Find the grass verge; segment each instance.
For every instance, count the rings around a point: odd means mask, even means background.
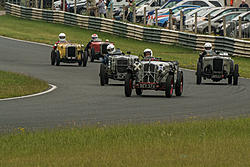
[[[41,42],[42,43],[53,44],[57,41],[59,32],[63,32],[67,34],[67,39],[73,42],[81,43],[86,45],[90,38],[92,33],[97,33],[101,39],[108,39],[115,43],[116,47],[120,48],[123,52],[130,51],[134,54],[138,55],[142,53],[145,48],[150,48],[154,51],[154,56],[163,58],[167,60],[175,60],[179,61],[181,67],[192,69],[196,69],[196,64],[198,57],[198,52],[185,48],[179,46],[169,45],[164,45],[160,44],[141,41],[125,38],[113,35],[107,33],[97,32],[92,30],[82,29],[78,27],[74,27],[60,24],[55,24],[49,23],[42,21],[34,21],[22,19],[7,15],[0,17],[0,35],[15,38],[31,41]],[[234,58],[235,62],[239,64],[240,74],[241,76],[250,78],[250,59],[246,58]]]
[[[46,90],[49,87],[47,82],[36,79],[32,77],[21,74],[9,72],[0,71],[0,99],[5,98],[21,96],[28,95],[41,92]]]
[[[99,125],[91,127],[73,127],[65,129],[59,129],[30,132],[22,128],[18,128],[14,134],[4,134],[0,135],[0,166],[23,166],[27,167],[40,166],[52,167],[75,166],[100,166],[104,167],[123,166],[155,166],[159,167],[164,166],[169,166],[173,167],[184,166],[196,167],[200,166],[205,167],[223,167],[221,166],[233,167],[250,166],[250,118],[241,118],[234,120],[224,120],[190,121],[175,123],[155,123],[148,125],[129,125],[111,126]]]

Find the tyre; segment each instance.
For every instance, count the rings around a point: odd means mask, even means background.
[[[125,80],[125,86],[124,84],[125,89],[125,93],[126,97],[130,97],[132,93],[133,80],[132,77],[131,73],[127,73]]]
[[[90,61],[93,62],[94,62],[95,52],[94,48],[92,48],[91,51]]]
[[[238,85],[239,69],[238,64],[235,64],[234,72],[233,77],[233,85]]]
[[[173,94],[174,84],[174,79],[173,75],[171,75],[169,74],[166,81],[166,85],[165,96],[169,98],[171,98]]]
[[[184,87],[183,82],[183,73],[179,71],[178,70],[177,77],[175,88],[175,92],[176,96],[181,96],[183,91],[183,85]]]
[[[59,66],[60,64],[60,54],[61,53],[57,52],[56,57],[56,66]]]
[[[52,50],[51,55],[51,65],[55,65],[56,58],[56,54],[54,50]]]
[[[104,86],[106,82],[105,83],[106,79],[105,76],[106,78],[106,73],[105,66],[106,65],[102,64],[100,66],[100,75],[99,73],[100,78],[100,82],[101,86]]]
[[[84,53],[82,53],[83,59],[82,58],[83,63],[83,67],[86,67],[87,65],[88,60],[88,56],[87,51],[84,51]]]
[[[202,80],[201,71],[201,64],[202,63],[198,62],[197,67],[196,78],[196,82],[198,85],[201,84]]]
[[[142,95],[143,90],[139,88],[136,88],[136,93],[138,96]]]
[[[233,76],[229,76],[228,79],[228,84],[231,85],[232,84],[232,80]]]

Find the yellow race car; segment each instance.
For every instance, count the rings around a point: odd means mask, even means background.
[[[83,65],[83,67],[86,67],[88,58],[88,55],[84,53],[83,46],[84,48],[84,45],[76,44],[68,42],[65,42],[61,43],[56,43],[53,47],[51,54],[51,65],[54,65],[59,66],[61,62],[66,63],[78,63],[79,66]]]

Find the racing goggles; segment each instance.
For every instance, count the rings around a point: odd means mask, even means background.
[[[205,47],[205,50],[211,50],[213,48],[209,47]]]
[[[59,36],[59,39],[65,39],[65,36]]]

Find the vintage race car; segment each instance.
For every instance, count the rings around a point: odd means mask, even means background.
[[[109,42],[102,42],[99,38],[98,40],[91,42],[89,51],[88,51],[91,62],[94,62],[94,60],[99,60],[100,58],[104,58],[104,56],[108,54],[107,50],[107,46],[110,44],[113,44]]]
[[[59,43],[54,45],[52,50],[51,53],[51,65],[54,65],[59,66],[61,62],[66,63],[78,63],[79,66],[83,65],[84,68],[87,64],[87,60],[88,60],[87,54],[84,54],[83,49],[84,46],[79,44],[75,44],[67,42],[64,43]]]
[[[100,80],[100,84],[103,86],[109,82],[109,79],[124,81],[125,77],[127,73],[128,68],[134,64],[134,63],[139,61],[139,57],[138,56],[130,55],[129,51],[127,55],[123,53],[119,50],[117,50],[114,54],[107,56],[104,60],[106,61],[100,65],[100,74],[99,72]]]
[[[174,88],[176,96],[181,96],[183,91],[183,73],[179,68],[179,63],[176,61],[161,61],[161,59],[150,57],[152,58],[144,58],[141,62],[137,62],[133,64],[133,66],[129,69],[125,79],[125,96],[130,97],[132,93],[132,90],[135,89],[137,95],[142,95],[144,89],[145,90],[156,90],[165,91],[165,96],[167,97],[171,97],[174,93]]]
[[[228,84],[232,84],[232,80],[233,81],[233,85],[238,85],[239,69],[239,68],[238,64],[234,64],[234,62],[228,54],[224,52],[218,53],[220,52],[216,52],[212,51],[211,52],[207,52],[207,53],[204,57],[200,57],[197,63],[196,80],[196,84],[201,84],[202,80],[202,78],[205,79],[210,79],[215,82],[217,82],[223,79],[228,79]]]

